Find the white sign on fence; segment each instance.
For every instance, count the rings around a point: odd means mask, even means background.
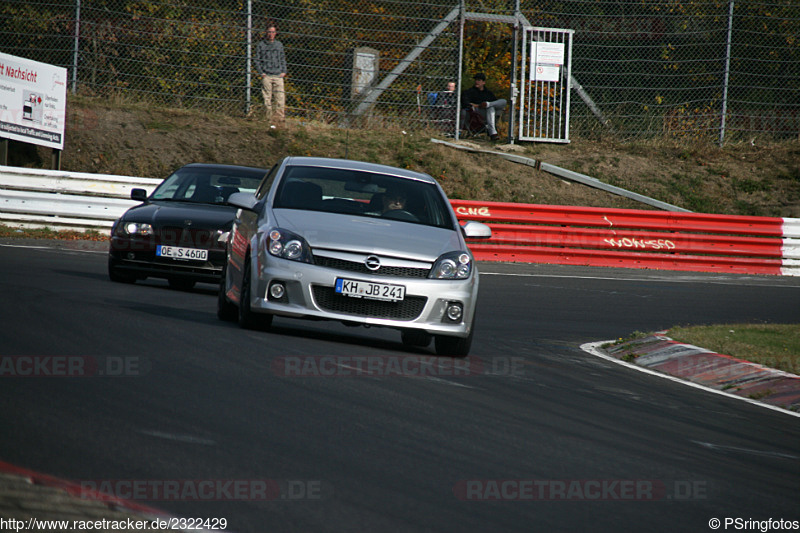
[[[564,56],[565,52],[564,43],[550,42],[541,42],[533,41],[531,44],[531,63],[533,67],[530,72],[530,79],[536,81],[550,81],[555,82],[559,81],[560,73],[560,68],[564,63]]]
[[[522,57],[526,59],[522,63],[521,78],[522,82],[519,93],[519,139],[523,141],[550,142],[569,142],[570,81],[571,77],[571,57],[573,30],[565,29],[534,27],[524,27],[522,39]]]
[[[26,142],[63,150],[66,108],[67,69],[6,54],[0,52],[0,137]]]

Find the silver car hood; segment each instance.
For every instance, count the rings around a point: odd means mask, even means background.
[[[273,212],[278,226],[296,233],[304,237],[312,249],[324,249],[381,255],[433,262],[443,253],[459,250],[467,250],[458,231],[405,222],[371,217],[331,213],[276,208]]]

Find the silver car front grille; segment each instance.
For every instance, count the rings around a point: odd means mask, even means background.
[[[430,272],[430,268],[397,267],[395,266],[382,266],[376,270],[369,270],[363,262],[349,261],[331,257],[317,256],[314,261],[316,265],[334,269],[365,274],[379,276],[405,277],[408,278],[427,278]]]
[[[322,308],[328,311],[365,317],[383,318],[410,321],[416,319],[422,312],[427,301],[427,297],[421,296],[406,296],[403,301],[393,302],[349,297],[336,293],[332,287],[313,285],[312,288],[315,301]]]

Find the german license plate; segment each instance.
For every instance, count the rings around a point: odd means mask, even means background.
[[[335,292],[346,296],[387,301],[400,301],[404,299],[405,291],[405,286],[361,281],[340,278],[336,278]]]
[[[199,249],[178,247],[158,245],[156,249],[156,256],[165,257],[175,259],[206,261],[208,257],[208,250],[204,249]]]

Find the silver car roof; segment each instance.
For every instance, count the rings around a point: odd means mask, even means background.
[[[283,162],[287,165],[302,166],[314,166],[350,170],[364,171],[390,175],[398,177],[431,183],[437,183],[435,179],[427,174],[385,165],[360,161],[344,159],[314,157],[296,156],[290,156]]]

